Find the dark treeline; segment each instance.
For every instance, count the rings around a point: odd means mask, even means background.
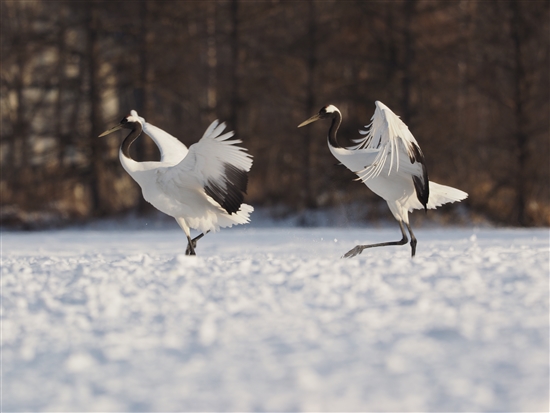
[[[326,146],[326,123],[298,130],[297,125],[330,102],[340,108],[345,118],[340,134],[355,139],[358,129],[370,122],[376,100],[381,100],[404,119],[424,150],[431,179],[466,190],[470,195],[465,204],[470,212],[512,225],[550,225],[549,166],[549,92],[550,9],[548,1],[442,1],[420,0],[396,1],[162,1],[97,1],[91,2],[17,1],[1,3],[1,211],[5,224],[44,216],[67,220],[107,216],[127,210],[148,212],[137,186],[123,170],[118,161],[118,146],[123,136],[96,137],[134,109],[151,122],[190,144],[199,139],[211,120],[225,120],[254,156],[247,201],[258,206],[281,206],[294,211],[364,202],[366,213],[381,200],[354,180],[354,175],[336,163]],[[142,160],[155,160],[159,153],[149,138],[138,141],[135,156]]]

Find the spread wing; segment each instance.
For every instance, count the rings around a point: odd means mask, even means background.
[[[234,135],[233,131],[222,134],[226,126],[224,122],[220,124],[215,120],[205,132],[200,141],[190,146],[187,156],[176,165],[165,170],[163,180],[167,182],[172,182],[176,185],[191,181],[199,184],[209,196],[230,214],[237,212],[243,202],[248,182],[248,172],[252,165],[252,156],[248,154],[246,149],[236,145],[243,141],[230,138]]]
[[[385,105],[379,101],[376,101],[376,108],[370,124],[366,126],[366,130],[359,132],[366,137],[354,141],[358,144],[350,149],[361,150],[379,150],[375,158],[360,171],[356,172],[360,179],[365,182],[378,176],[383,173],[389,176],[398,173],[404,173],[412,175],[417,196],[420,202],[426,207],[429,195],[428,175],[423,154],[416,140],[403,121]]]
[[[174,165],[179,163],[188,154],[188,148],[180,141],[175,137],[163,130],[145,121],[145,118],[139,116],[136,111],[132,110],[131,114],[136,117],[139,118],[143,126],[143,132],[149,136],[156,144],[159,149],[161,156],[161,162]]]

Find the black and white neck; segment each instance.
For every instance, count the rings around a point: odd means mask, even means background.
[[[342,121],[342,117],[341,113],[338,108],[333,105],[329,105],[322,109],[326,114],[325,116],[332,118],[331,125],[328,134],[328,142],[332,147],[337,148],[343,147],[338,143],[337,136],[337,132],[339,128]]]
[[[142,134],[143,128],[140,122],[136,121],[129,120],[126,118],[121,121],[121,126],[126,129],[131,129],[130,133],[124,140],[121,145],[120,150],[123,156],[133,161],[130,154],[130,148],[134,141]]]

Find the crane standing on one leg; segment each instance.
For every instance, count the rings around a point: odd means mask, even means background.
[[[423,154],[417,142],[405,124],[383,103],[376,101],[376,109],[371,122],[366,131],[359,131],[364,137],[355,140],[356,145],[349,148],[342,147],[337,141],[337,132],[342,120],[341,112],[333,105],[324,106],[318,113],[299,125],[301,127],[321,119],[331,119],[332,121],[328,134],[328,146],[333,155],[344,165],[358,176],[363,183],[387,202],[391,212],[399,224],[402,234],[401,241],[386,242],[366,245],[358,245],[346,253],[343,257],[352,257],[358,255],[365,249],[374,247],[406,244],[408,240],[404,227],[406,226],[411,238],[411,253],[415,255],[417,242],[409,223],[408,213],[414,209],[433,209],[445,203],[460,201],[466,198],[468,194],[460,190],[429,181]]]

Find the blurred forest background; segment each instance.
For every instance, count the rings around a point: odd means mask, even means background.
[[[443,1],[421,0],[391,1],[163,1],[1,1],[1,201],[3,225],[29,226],[118,215],[131,211],[149,213],[138,187],[119,165],[118,150],[123,134],[98,139],[98,135],[133,110],[189,145],[198,140],[210,122],[218,118],[227,122],[254,157],[247,203],[292,212],[360,204],[367,220],[389,217],[386,205],[333,159],[326,145],[327,123],[297,130],[297,125],[328,103],[338,106],[345,117],[339,135],[356,138],[357,130],[370,122],[376,99],[385,103],[405,121],[423,149],[431,179],[466,191],[471,195],[462,207],[470,218],[475,216],[510,225],[550,225],[550,98],[550,1]],[[157,160],[158,152],[150,138],[137,140],[134,155],[140,160]]]

